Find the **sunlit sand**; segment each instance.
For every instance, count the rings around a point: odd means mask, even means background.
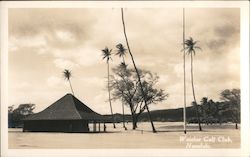
[[[107,133],[46,133],[42,132],[38,133],[30,132],[24,132],[20,129],[9,129],[9,149],[26,149],[28,148],[35,149],[75,148],[77,149],[98,148],[134,148],[132,149],[141,148],[210,148],[240,148],[240,129],[236,130],[234,124],[212,125],[205,125],[202,132],[200,132],[195,124],[188,125],[187,129],[188,131],[186,135],[182,132],[182,123],[178,122],[154,122],[158,133],[152,133],[150,123],[146,122],[142,123],[138,123],[138,130],[131,130],[131,123],[126,124],[129,130],[125,131],[122,127],[122,123],[116,124],[117,128],[114,130],[112,124],[107,124]]]

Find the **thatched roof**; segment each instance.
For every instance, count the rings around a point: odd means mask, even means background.
[[[61,98],[45,109],[39,113],[33,114],[24,119],[25,120],[77,120],[101,121],[105,121],[109,120],[105,117],[95,112],[88,107],[74,96],[71,94],[67,94]]]

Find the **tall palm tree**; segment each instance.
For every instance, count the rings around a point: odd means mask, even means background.
[[[121,57],[123,61],[121,64],[121,66],[123,66],[126,70],[126,65],[124,57],[125,57],[127,50],[128,49],[124,49],[126,48],[120,43],[116,45],[117,51],[116,55],[119,55],[120,59]],[[125,125],[124,107],[124,104],[122,100],[122,106],[123,120],[123,126],[126,131],[127,129]]]
[[[110,86],[109,75],[110,77],[109,70],[109,61],[112,60],[111,55],[112,49],[109,50],[106,46],[105,49],[102,50],[103,59],[106,59],[107,66],[108,78],[108,84],[107,88],[108,86],[108,91],[109,101],[111,113],[113,121],[113,127],[116,128],[114,120],[114,116],[113,113],[111,99],[110,90]]]
[[[183,8],[183,52],[184,50],[183,55],[183,62],[184,78],[184,103],[183,112],[184,128],[184,134],[186,134],[186,77],[185,72],[186,74],[185,69],[185,8]]]
[[[71,83],[70,79],[72,75],[70,70],[66,69],[63,71],[64,78],[68,81],[69,81],[70,86],[72,94],[74,95],[74,93]]]
[[[157,133],[156,132],[151,116],[147,103],[145,95],[143,88],[143,87],[140,76],[139,72],[137,68],[132,54],[130,49],[127,36],[126,32],[125,23],[124,19],[123,8],[121,8],[121,13],[123,28],[123,32],[125,37],[128,50],[129,53],[134,67],[137,74],[138,79],[140,87],[141,92],[144,100],[145,106],[146,109],[149,117],[152,128],[153,133]]]
[[[200,122],[200,116],[198,110],[197,103],[195,95],[194,83],[193,78],[193,54],[194,56],[196,52],[196,48],[197,49],[201,50],[201,48],[197,46],[196,45],[198,41],[194,41],[192,37],[191,37],[185,41],[185,45],[186,45],[185,49],[187,50],[187,54],[190,55],[191,63],[191,81],[192,87],[193,97],[196,108],[197,116],[198,116],[197,119],[198,117],[199,130],[202,131],[201,125]]]

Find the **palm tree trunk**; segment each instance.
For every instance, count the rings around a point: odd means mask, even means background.
[[[125,125],[125,121],[124,108],[124,103],[122,101],[122,105],[123,119],[123,126],[126,131],[127,129]],[[122,57],[124,65],[125,64],[125,60],[123,55]]]
[[[184,79],[184,103],[183,112],[184,128],[184,134],[186,134],[186,83],[185,79],[186,81],[185,62],[185,8],[183,8],[183,52],[184,50],[183,55],[183,63]]]
[[[109,100],[110,108],[113,122],[113,127],[116,128],[114,118],[112,107],[111,101],[110,88],[109,81],[110,83],[109,79],[109,75],[110,77],[109,72],[109,61],[107,64],[108,78],[108,88]]]
[[[123,55],[122,57],[124,65],[125,64],[125,60]]]
[[[147,110],[150,121],[152,128],[152,130],[155,134],[156,132],[151,116],[147,103],[145,97],[145,95],[142,84],[139,73],[134,60],[132,53],[131,53],[127,37],[126,32],[124,18],[123,12],[123,8],[121,8],[122,21],[123,25],[123,30],[126,41],[126,42],[128,49],[130,55],[134,66],[135,70],[137,74],[138,80],[141,88],[140,88],[141,90],[145,105],[146,110]]]
[[[123,127],[126,131],[127,129],[125,125],[125,121],[124,108],[124,103],[122,101],[122,107],[123,119]]]
[[[193,53],[191,53],[191,76],[192,90],[193,94],[194,102],[196,106],[198,105],[196,100],[194,86],[194,85],[193,81],[194,83],[193,78]],[[200,118],[198,110],[198,107],[196,107],[197,116],[198,120],[199,127],[199,131],[203,131],[202,130],[200,122]]]
[[[70,79],[68,79],[72,93],[74,95],[73,89],[71,83]]]

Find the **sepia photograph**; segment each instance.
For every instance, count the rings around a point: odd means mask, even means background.
[[[244,73],[249,79],[249,66],[242,70],[243,55],[248,63],[249,50],[243,50],[242,33],[243,16],[241,5],[237,7],[223,6],[210,7],[200,6],[192,7],[191,3],[167,7],[166,3],[155,5],[143,5],[137,4],[121,5],[124,3],[109,3],[102,6],[96,6],[85,3],[76,7],[68,6],[45,5],[13,7],[6,5],[4,17],[5,21],[4,27],[7,32],[1,39],[6,38],[4,43],[6,52],[1,51],[1,71],[5,79],[1,79],[1,88],[7,89],[1,91],[1,134],[7,142],[1,144],[6,156],[12,156],[6,152],[23,150],[27,151],[38,150],[54,150],[67,149],[84,151],[89,149],[93,151],[103,149],[112,153],[112,149],[121,150],[118,154],[123,154],[123,150],[130,149],[137,152],[125,156],[146,156],[138,150],[180,150],[237,150],[242,153],[237,155],[246,155],[242,144],[245,137],[250,138],[244,133],[249,131],[249,124],[244,125],[244,121],[249,123],[249,103],[245,95],[249,94],[248,83],[242,79]],[[171,154],[162,154],[158,152],[158,156],[165,156]],[[248,119],[242,120],[242,113]],[[241,96],[244,89],[245,97]]]

